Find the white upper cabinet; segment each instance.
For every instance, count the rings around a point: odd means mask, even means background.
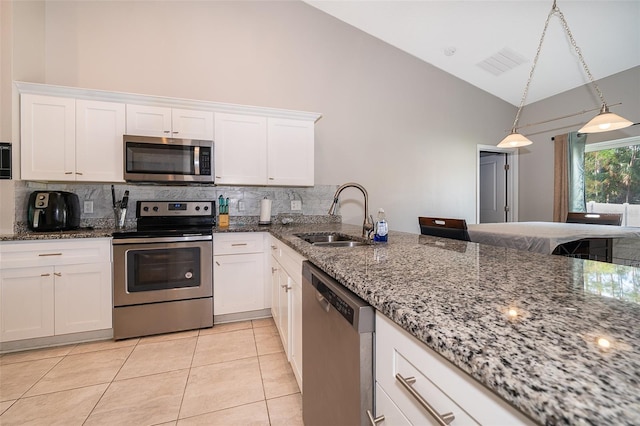
[[[188,139],[209,140],[213,140],[213,112],[153,106],[148,106],[131,104],[127,104],[126,110],[127,120],[127,134],[133,135],[167,137]]]
[[[314,186],[314,123],[310,121],[221,113],[215,113],[215,162],[216,184],[248,185],[303,186]]]
[[[76,104],[76,180],[81,181],[104,182],[115,182],[123,180],[123,136],[125,129],[125,105],[120,103],[87,100],[77,99]]]
[[[131,94],[21,82],[15,82],[21,97],[20,113],[21,127],[20,153],[21,180],[114,182],[123,182],[123,134],[214,141],[215,183],[225,185],[314,186],[314,126],[321,114],[308,112]]]
[[[29,94],[23,94],[21,98],[21,179],[26,180],[58,180],[62,181],[75,180],[75,99]]]
[[[215,180],[217,184],[252,185],[267,185],[267,118],[261,117],[235,114],[215,113]]]
[[[124,104],[108,102],[29,94],[24,94],[21,98],[21,178],[27,180],[115,182],[123,180],[123,145],[122,138],[125,128],[125,113]]]
[[[282,186],[314,186],[314,122],[288,119],[268,118],[268,184]]]

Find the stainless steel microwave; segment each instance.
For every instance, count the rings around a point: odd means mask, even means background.
[[[140,182],[185,183],[214,183],[214,141],[155,137],[124,135],[124,177],[125,181]]]

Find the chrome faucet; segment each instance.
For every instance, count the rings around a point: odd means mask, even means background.
[[[334,195],[332,204],[328,212],[329,215],[334,215],[339,198],[340,193],[345,189],[351,187],[359,189],[362,193],[364,197],[364,217],[362,234],[364,238],[370,239],[372,233],[374,228],[372,216],[369,215],[368,206],[368,194],[366,190],[362,185],[353,182],[349,182],[342,185],[337,189]]]

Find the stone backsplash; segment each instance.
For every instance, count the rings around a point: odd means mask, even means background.
[[[135,203],[140,200],[174,200],[178,201],[201,200],[217,200],[220,195],[229,199],[229,214],[231,223],[258,223],[261,200],[266,197],[272,201],[272,222],[285,217],[290,218],[295,222],[331,222],[340,220],[339,216],[328,217],[327,212],[332,202],[337,185],[317,185],[313,187],[240,187],[203,185],[177,186],[130,184],[115,184],[116,200],[121,199],[125,190],[129,190],[129,208],[126,215],[126,226],[135,226]],[[93,213],[81,213],[81,227],[109,228],[114,225],[110,184],[80,183],[48,183],[25,181],[15,181],[16,210],[15,223],[16,233],[26,227],[28,198],[32,191],[42,190],[74,192],[79,196],[81,211],[85,201],[93,201]],[[302,201],[302,210],[290,210],[293,199]],[[244,205],[244,209],[239,211],[239,201]]]

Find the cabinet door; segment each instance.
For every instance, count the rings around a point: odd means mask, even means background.
[[[264,277],[264,254],[260,253],[246,254],[219,256],[214,256],[214,314],[219,315],[265,309],[264,288],[265,284]]]
[[[376,383],[375,394],[375,417],[384,416],[385,419],[375,424],[381,426],[408,426],[412,425],[409,421],[395,404],[378,383]]]
[[[213,140],[214,136],[214,131],[213,112],[209,111],[186,110],[180,109],[172,109],[172,137],[188,139],[205,140]]]
[[[76,100],[76,180],[81,181],[106,182],[114,182],[123,181],[123,135],[125,131],[125,104],[120,103],[82,100]]]
[[[278,274],[278,328],[285,352],[287,354],[287,358],[290,362],[291,347],[290,330],[290,298],[291,292],[289,291],[291,288],[290,278],[281,267]]]
[[[291,350],[290,361],[293,369],[294,375],[298,383],[300,390],[302,390],[302,319],[302,287],[300,283],[292,279],[291,282],[290,298],[291,306],[290,312],[291,316],[290,325],[291,323],[290,346]]]
[[[281,332],[279,322],[279,276],[281,269],[281,267],[277,261],[275,256],[272,256],[271,261],[271,311],[274,322],[279,332]]]
[[[52,267],[37,267],[33,268],[27,268],[5,269],[0,272],[0,341],[10,341],[49,336],[54,335],[54,279]]]
[[[75,180],[75,99],[27,94],[22,94],[21,99],[21,176],[22,180],[55,180],[62,181]]]
[[[172,117],[171,108],[128,104],[126,106],[126,126],[127,134],[132,135],[148,136],[171,137]]]
[[[56,266],[54,271],[55,281],[55,335],[112,328],[112,305],[111,262],[103,263]]]
[[[314,186],[314,123],[308,121],[268,118],[268,184],[282,186]]]
[[[265,185],[267,181],[267,162],[266,158],[267,144],[266,118],[242,115],[219,113],[215,113],[215,176],[217,184],[258,185]]]

